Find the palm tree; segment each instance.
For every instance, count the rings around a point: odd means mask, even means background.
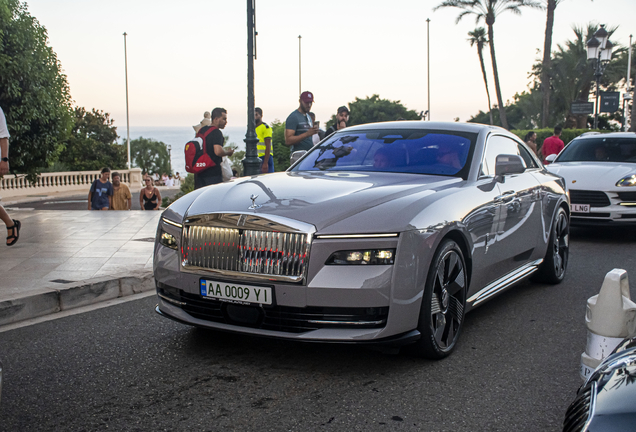
[[[456,20],[457,24],[465,15],[475,15],[477,24],[483,19],[488,27],[488,38],[493,69],[496,92],[499,108],[499,113],[502,126],[507,129],[508,125],[505,111],[505,107],[502,99],[495,53],[494,40],[494,32],[493,27],[497,16],[504,12],[509,11],[516,14],[521,14],[520,7],[527,7],[542,8],[541,4],[533,0],[445,0],[433,9],[436,10],[440,8],[449,7],[457,8],[462,10]]]
[[[488,109],[490,116],[490,124],[493,125],[494,124],[489,91],[485,66],[483,56],[483,49],[484,45],[488,43],[486,36],[486,32],[483,27],[479,27],[467,34],[471,37],[467,40],[470,42],[471,47],[475,45],[477,46],[478,53],[482,72],[485,84],[488,101]]]
[[[551,92],[549,71],[551,64],[551,52],[552,36],[554,20],[554,12],[557,5],[561,0],[545,0],[547,13],[547,17],[544,44],[541,80],[541,86],[543,99],[542,106],[541,127],[544,128],[548,127],[550,91]]]

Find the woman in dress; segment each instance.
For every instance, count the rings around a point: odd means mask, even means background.
[[[153,185],[153,181],[151,177],[147,176],[144,179],[145,187],[141,189],[139,197],[139,201],[141,210],[159,210],[161,202],[162,202],[161,195],[158,189]]]

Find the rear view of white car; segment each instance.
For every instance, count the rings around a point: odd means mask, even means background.
[[[571,141],[547,168],[551,172],[565,178],[571,201],[571,224],[594,225],[600,224],[613,225],[636,224],[636,133],[626,131],[625,133],[585,134]]]

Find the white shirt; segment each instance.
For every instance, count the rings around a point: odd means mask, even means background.
[[[1,107],[0,108],[0,139],[5,138],[9,138],[10,136],[9,132],[8,131],[6,120],[4,113]]]
[[[173,187],[174,185],[174,179],[171,179],[169,178],[164,182],[165,186]]]

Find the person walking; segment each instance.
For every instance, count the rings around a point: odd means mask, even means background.
[[[211,125],[202,127],[197,134],[199,136],[203,135],[211,128],[216,128],[208,133],[205,139],[206,152],[215,165],[199,173],[194,175],[195,183],[195,189],[214,184],[222,183],[223,181],[221,166],[223,156],[230,156],[234,153],[234,149],[223,149],[224,139],[221,129],[224,129],[227,123],[227,111],[223,108],[216,107],[211,114]]]
[[[88,210],[108,210],[112,207],[113,185],[109,180],[110,176],[110,169],[106,167],[101,170],[101,175],[99,179],[94,180],[89,191],[88,198]]]
[[[274,165],[272,145],[272,128],[262,121],[263,114],[262,109],[257,107],[255,110],[255,125],[256,123],[255,131],[259,141],[257,145],[258,156],[261,161],[261,173],[274,173]]]
[[[9,173],[9,139],[10,135],[8,129],[4,112],[0,106],[0,178]],[[2,205],[0,205],[0,218],[6,226],[7,231],[6,244],[8,246],[12,246],[18,242],[21,225],[20,220],[11,219],[10,217]]]
[[[132,205],[132,196],[129,187],[125,184],[121,182],[121,175],[117,172],[112,172],[112,182],[113,188],[112,205],[111,210],[130,210]]]
[[[153,181],[150,177],[146,176],[144,180],[145,187],[141,189],[139,196],[139,201],[141,210],[159,210],[162,200],[161,195],[158,189],[153,185]]]
[[[348,123],[350,114],[349,110],[346,106],[342,106],[338,108],[336,116],[336,122],[331,127],[327,129],[325,137],[329,137],[338,130],[346,128]]]
[[[546,164],[550,163],[546,159],[548,155],[554,154],[558,155],[564,147],[564,142],[560,138],[562,131],[562,127],[558,125],[554,127],[554,135],[545,139],[541,148],[541,150],[543,157],[543,163]]]
[[[291,113],[286,119],[285,140],[285,145],[290,147],[291,153],[301,150],[308,150],[313,147],[312,136],[318,133],[318,127],[314,125],[309,116],[314,100],[313,93],[306,91],[300,95],[299,104],[299,108]]]
[[[536,142],[537,136],[536,132],[532,131],[529,131],[525,136],[524,141],[529,148],[538,156],[537,150],[537,146]]]

